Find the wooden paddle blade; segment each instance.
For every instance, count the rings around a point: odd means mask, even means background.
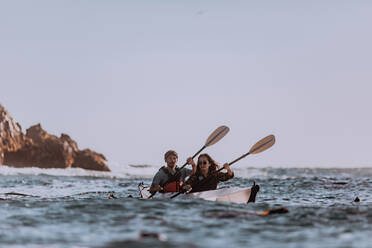
[[[212,145],[216,143],[221,139],[229,132],[229,128],[226,126],[220,126],[210,135],[206,141],[205,146],[207,147]]]
[[[250,150],[249,153],[252,154],[256,154],[261,152],[269,148],[274,145],[275,141],[275,137],[274,135],[270,135],[266,137],[257,142]]]

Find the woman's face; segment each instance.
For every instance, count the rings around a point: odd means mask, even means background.
[[[198,161],[198,165],[200,168],[202,172],[207,172],[210,166],[210,164],[207,157],[203,156],[201,157],[199,157]]]

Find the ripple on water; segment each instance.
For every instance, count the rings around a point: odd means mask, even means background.
[[[231,186],[250,187],[254,181],[261,187],[255,204],[238,204],[207,202],[202,200],[192,199],[185,200],[175,199],[170,201],[158,200],[143,200],[127,197],[138,195],[137,184],[143,180],[149,185],[150,179],[101,178],[40,175],[14,175],[0,176],[0,197],[4,199],[0,206],[0,236],[1,246],[8,247],[16,246],[23,247],[181,247],[286,247],[370,247],[370,229],[372,222],[372,209],[371,200],[372,170],[363,171],[327,169],[271,169],[247,169],[256,173],[250,178],[236,178],[221,186]],[[291,212],[285,214],[259,216],[255,213],[284,206]],[[360,199],[359,203],[353,202],[357,195]],[[117,199],[107,199],[113,193]]]

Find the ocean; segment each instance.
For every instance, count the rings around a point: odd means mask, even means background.
[[[137,185],[141,182],[150,185],[152,177],[160,166],[123,166],[115,165],[113,172],[97,172],[78,169],[52,169],[0,167],[0,247],[30,247],[34,248],[49,247],[105,247],[109,248],[120,247],[211,247],[215,248],[236,247],[302,247],[372,247],[372,168],[246,168],[243,163],[234,169],[236,177],[232,180],[220,184],[220,188],[233,186],[250,187],[254,182],[261,187],[255,203],[243,204],[204,201],[199,199],[147,200],[139,199]],[[286,207],[290,212],[263,216],[255,214],[268,210]],[[110,194],[116,198],[110,199]]]

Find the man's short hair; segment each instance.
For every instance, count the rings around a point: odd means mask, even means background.
[[[166,152],[164,156],[164,159],[167,159],[168,156],[173,155],[177,157],[178,159],[178,155],[177,152],[173,150],[170,150]]]

